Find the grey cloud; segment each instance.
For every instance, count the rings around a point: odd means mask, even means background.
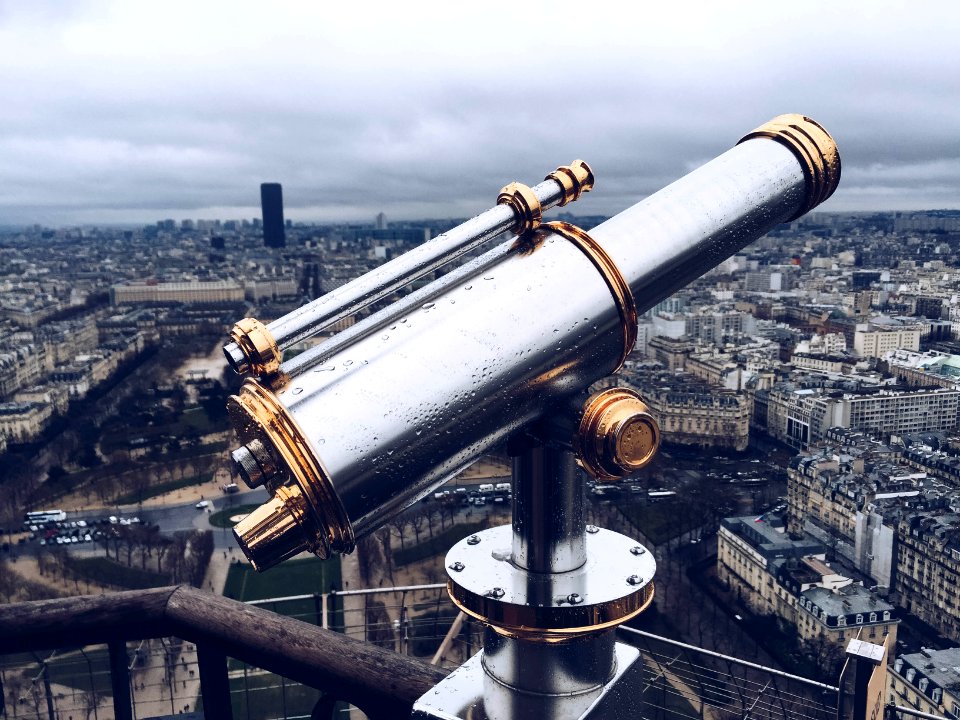
[[[945,2],[926,14],[928,29],[905,4],[857,3],[846,15],[819,4],[793,24],[783,13],[760,20],[746,16],[722,23],[712,10],[705,19],[660,16],[661,27],[635,27],[630,20],[586,8],[562,8],[531,36],[482,24],[447,23],[382,27],[362,17],[341,16],[323,24],[315,13],[298,23],[294,6],[277,8],[277,21],[243,3],[221,18],[208,9],[195,16],[174,3],[156,38],[142,35],[150,19],[123,20],[123,12],[98,3],[74,6],[65,16],[53,2],[29,13],[0,11],[0,92],[8,101],[0,105],[0,222],[128,220],[149,221],[161,216],[249,216],[257,213],[258,185],[266,179],[283,182],[289,216],[304,219],[369,218],[382,209],[392,218],[469,215],[490,206],[500,185],[515,179],[533,183],[556,165],[583,156],[597,170],[598,188],[575,208],[578,212],[613,213],[731,146],[741,135],[777,113],[802,111],[821,121],[837,138],[844,161],[844,182],[827,209],[887,209],[960,206],[957,129],[960,125],[960,57],[952,48],[949,27],[959,11]],[[126,27],[133,22],[118,48],[99,51],[96,39]],[[253,22],[264,20],[263,34],[289,33],[276,43],[263,42]]]

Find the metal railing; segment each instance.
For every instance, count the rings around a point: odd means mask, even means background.
[[[302,717],[337,718],[348,703],[374,719],[408,717],[414,701],[480,648],[481,626],[458,615],[440,584],[293,596],[242,603],[184,586],[0,606],[0,698],[8,701],[0,709],[8,720],[123,720],[194,713],[218,720],[265,720]],[[644,672],[636,691],[644,697],[648,720],[830,720],[854,717],[848,693],[837,687],[624,626],[618,639],[638,648]]]
[[[371,719],[409,716],[414,701],[447,675],[444,670],[362,641],[253,606],[182,586],[96,596],[78,597],[0,606],[0,655],[105,644],[114,719],[133,720],[130,641],[171,638],[187,643],[184,653],[195,653],[195,674],[204,716],[213,720],[233,720],[227,658],[233,658],[323,692],[313,717],[330,716],[338,700],[358,707]],[[62,720],[54,710],[51,660],[43,661],[40,679],[46,687],[37,703],[37,716],[45,705],[49,720]],[[177,651],[176,656],[188,676],[172,678],[184,688],[192,669]],[[184,709],[171,703],[172,715]],[[86,720],[98,720],[91,711]],[[174,704],[174,691],[170,689],[170,702]]]

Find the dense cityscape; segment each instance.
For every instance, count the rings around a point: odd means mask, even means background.
[[[829,679],[837,672],[847,640],[895,638],[898,656],[889,692],[925,712],[953,714],[958,670],[919,686],[913,677],[929,661],[952,667],[960,653],[960,340],[960,213],[815,214],[780,227],[642,316],[635,348],[620,373],[599,384],[632,386],[648,403],[663,430],[664,448],[654,463],[619,485],[587,485],[591,518],[640,539],[656,553],[658,600],[640,623],[706,647]],[[0,235],[0,333],[0,446],[5,454],[0,482],[0,521],[6,534],[0,561],[0,597],[9,602],[183,582],[248,601],[297,592],[245,595],[247,567],[227,530],[266,496],[242,487],[226,452],[231,442],[224,401],[240,384],[219,353],[231,325],[243,315],[274,319],[447,230],[461,220],[390,223],[382,213],[370,224],[316,226],[283,222],[280,195],[264,186],[264,220],[161,220],[143,227],[23,228]],[[493,454],[361,543],[357,552],[306,580],[304,593],[442,582],[445,548],[460,537],[505,519],[510,497],[506,450]],[[399,628],[408,637],[417,615],[380,601],[352,607],[346,597],[341,612],[362,615],[363,638],[393,646]],[[453,617],[421,602],[419,615],[434,624],[429,635],[404,646],[409,653],[432,655]],[[10,707],[22,706],[26,685],[7,679]],[[604,219],[562,216],[588,228]],[[317,337],[288,350],[288,357],[323,339]],[[360,319],[352,316],[328,330],[331,335]]]

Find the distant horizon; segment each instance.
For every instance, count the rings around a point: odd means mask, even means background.
[[[39,227],[46,230],[81,229],[138,229],[156,225],[167,220],[174,220],[178,225],[184,221],[203,222],[236,222],[260,220],[260,215],[223,217],[168,215],[152,220],[144,221],[91,222],[52,224],[41,222],[7,223],[0,221],[0,231],[21,230]],[[951,208],[941,207],[935,208],[904,210],[856,210],[848,211],[815,209],[799,219],[802,221],[812,215],[857,216],[905,214],[919,214],[946,213],[960,215],[960,208]],[[285,218],[293,223],[293,228],[332,225],[375,225],[376,215],[370,219],[310,220]],[[474,216],[458,215],[430,216],[392,219],[387,215],[387,224],[399,223],[422,224],[445,221],[464,220]],[[557,213],[575,217],[611,217],[606,213],[577,213],[566,209]]]

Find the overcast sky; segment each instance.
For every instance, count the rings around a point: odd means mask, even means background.
[[[231,218],[259,216],[259,183],[282,182],[287,215],[295,220],[370,220],[381,210],[391,219],[474,215],[492,204],[500,187],[513,179],[533,184],[556,166],[581,156],[595,168],[597,188],[571,209],[580,214],[616,212],[728,148],[745,133],[780,112],[801,112],[823,123],[839,143],[844,180],[824,210],[960,208],[960,2],[817,2],[513,3],[217,2],[112,2],[0,0],[0,223],[150,222],[162,218]]]

